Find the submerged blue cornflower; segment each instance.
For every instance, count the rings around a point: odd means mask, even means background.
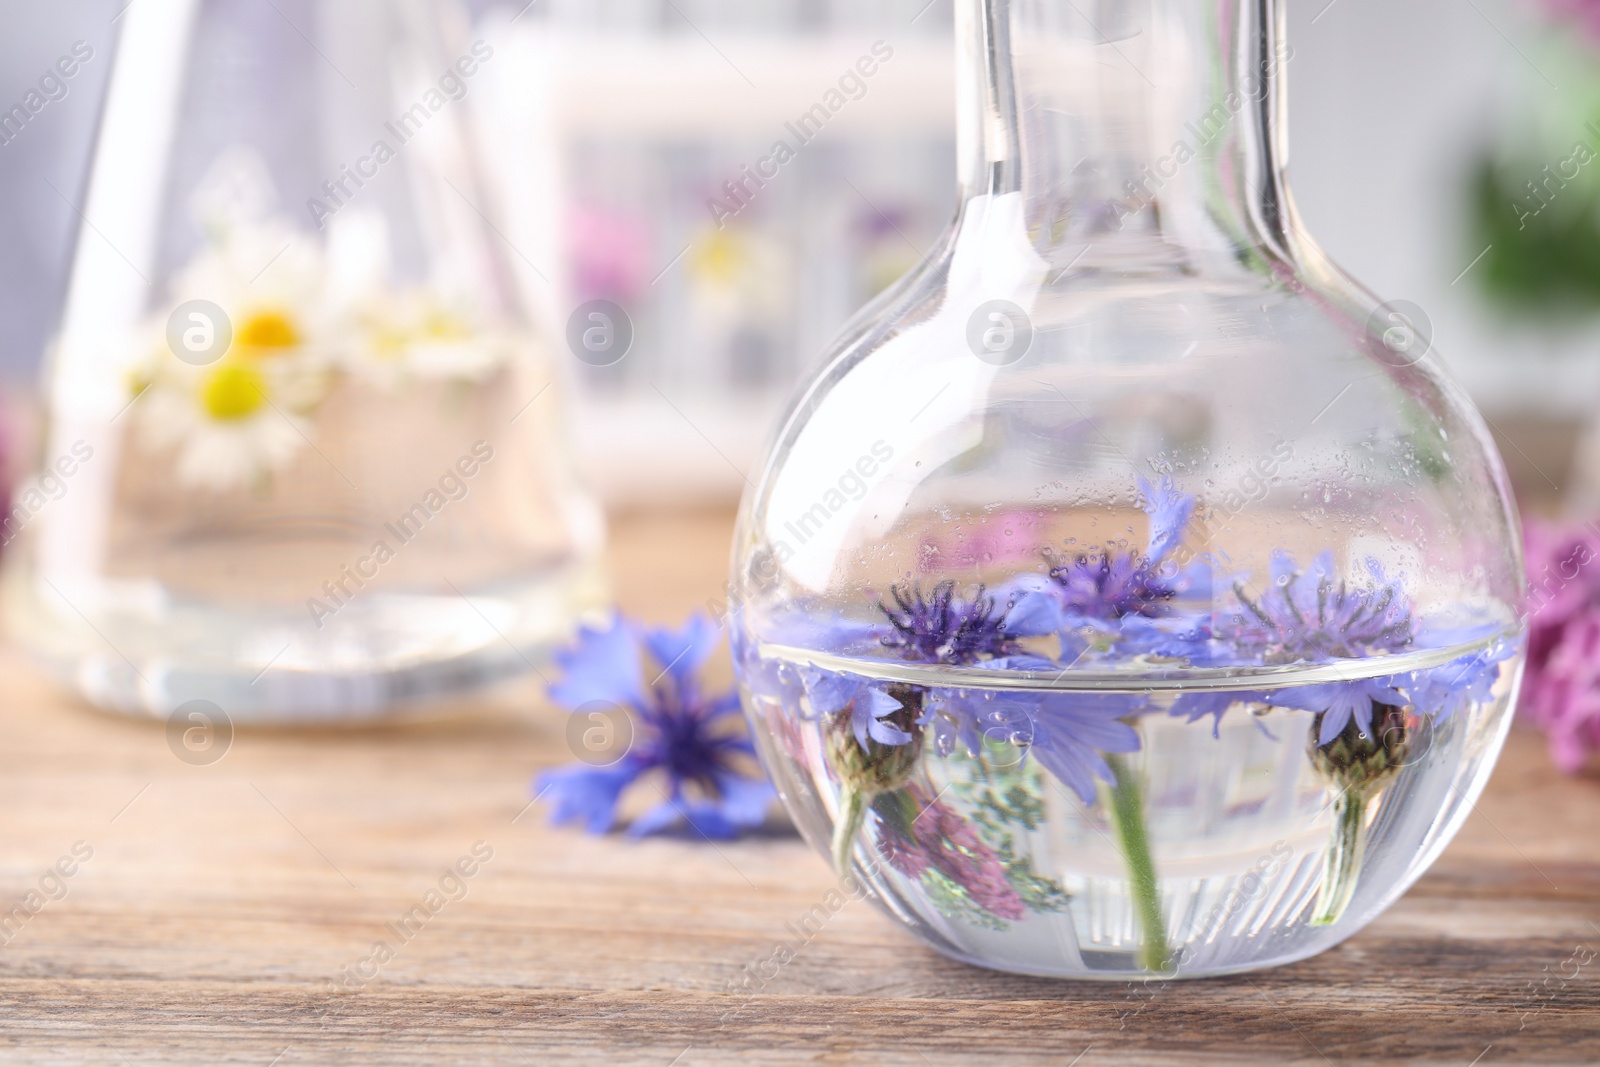
[[[1140,699],[1115,696],[1056,696],[1027,692],[978,694],[958,688],[936,688],[923,691],[917,725],[931,728],[932,747],[940,756],[948,756],[959,742],[973,756],[980,754],[985,737],[1022,746],[1087,803],[1093,804],[1096,779],[1111,782],[1113,775],[1099,752],[1130,752],[1139,749],[1138,735],[1122,718],[1136,712]],[[1048,634],[1055,622],[1026,597],[1015,598],[1003,608],[981,585],[970,598],[956,596],[953,581],[941,582],[928,597],[915,587],[896,586],[890,591],[897,609],[881,605],[895,631],[881,638],[882,645],[899,651],[903,659],[922,663],[1020,670],[1056,671],[1060,665],[1025,651],[1020,639]]]
[[[974,597],[964,599],[956,597],[954,581],[940,582],[926,597],[919,586],[899,584],[890,587],[894,608],[880,602],[880,608],[893,629],[881,638],[882,645],[898,652],[903,660],[967,667],[982,660],[1014,656],[1022,652],[1017,633],[1008,627],[1008,619],[980,584]]]
[[[1295,687],[1267,694],[1266,698],[1274,706],[1308,711],[1322,715],[1316,744],[1323,747],[1338,738],[1353,719],[1363,736],[1372,736],[1374,712],[1381,707],[1400,709],[1410,702],[1408,696],[1393,686],[1396,678],[1379,678],[1336,682]]]
[[[1287,553],[1277,552],[1271,557],[1269,589],[1255,598],[1242,583],[1234,588],[1243,611],[1218,627],[1235,652],[1249,661],[1271,664],[1315,664],[1393,654],[1413,645],[1414,629],[1408,600],[1400,584],[1389,580],[1376,559],[1366,561],[1368,581],[1360,585],[1336,578],[1332,554],[1324,550],[1302,571]],[[1270,692],[1262,698],[1274,706],[1308,711],[1321,715],[1317,744],[1328,745],[1354,720],[1363,735],[1371,734],[1374,712],[1380,706],[1399,708],[1412,702],[1397,686],[1404,678],[1378,677],[1317,684]]]
[[[838,624],[822,637],[824,646],[848,647],[868,634],[877,646],[892,650],[905,662],[1020,669],[1049,669],[1052,662],[1023,652],[1020,639],[1048,634],[1051,623],[1013,605],[1002,605],[980,586],[972,597],[957,596],[954,581],[943,581],[926,594],[916,584],[904,583],[891,586],[889,602],[879,601],[879,608],[887,624],[872,627]],[[829,718],[849,709],[852,731],[861,747],[871,740],[890,747],[911,743],[913,736],[891,721],[904,706],[901,699],[889,694],[884,686],[855,675],[807,668],[800,672],[813,717]],[[930,716],[919,710],[915,722],[925,726]]]
[[[726,838],[762,823],[775,792],[757,768],[752,743],[734,723],[740,712],[736,693],[707,694],[698,675],[720,638],[717,628],[698,613],[679,631],[646,628],[618,616],[607,629],[582,629],[575,645],[555,657],[565,676],[550,687],[551,698],[578,715],[609,715],[626,710],[633,736],[625,752],[608,765],[572,764],[544,772],[534,781],[538,796],[548,796],[554,807],[552,823],[581,822],[591,833],[605,833],[615,824],[622,791],[656,771],[662,800],[633,821],[628,831],[632,837],[661,832],[685,824],[709,838]],[[646,685],[643,669],[646,651],[656,677]]]
[[[977,692],[960,688],[903,686],[870,681],[865,677],[808,667],[799,672],[813,717],[844,722],[863,751],[875,742],[879,759],[922,740],[907,727],[927,728],[934,752],[948,757],[958,744],[978,756],[986,739],[1009,741],[1031,753],[1087,803],[1094,803],[1095,780],[1111,781],[1113,775],[1099,752],[1130,752],[1139,749],[1137,732],[1121,719],[1139,712],[1143,702],[1137,698],[1090,695],[1055,696],[1025,691]],[[1027,652],[1021,641],[1054,633],[1059,614],[1042,608],[1046,601],[1025,592],[1002,600],[979,585],[971,595],[957,594],[954,581],[944,581],[928,592],[909,584],[895,585],[879,607],[887,624],[876,627],[876,644],[910,663],[1005,670],[1060,671],[1060,663]],[[856,627],[839,626],[840,641],[857,640]]]
[[[883,745],[898,746],[910,743],[913,739],[911,734],[894,725],[892,718],[903,706],[901,701],[857,676],[806,668],[800,673],[814,717],[831,718],[848,709],[851,717],[851,731],[860,747],[866,748],[870,739]]]
[[[1491,624],[1466,626],[1416,621],[1401,582],[1390,580],[1377,560],[1367,560],[1364,582],[1335,579],[1331,552],[1322,552],[1302,571],[1285,552],[1273,555],[1270,587],[1258,597],[1242,582],[1234,588],[1242,610],[1214,624],[1223,664],[1255,665],[1324,664],[1380,657],[1413,650],[1458,646],[1489,638],[1498,628]],[[1382,709],[1408,709],[1437,723],[1491,698],[1504,661],[1517,650],[1511,643],[1502,640],[1441,666],[1396,674],[1259,691],[1184,692],[1173,704],[1169,713],[1192,722],[1212,715],[1216,733],[1224,712],[1237,705],[1262,704],[1318,714],[1317,745],[1326,746],[1354,722],[1361,735],[1370,736]]]
[[[1175,568],[1169,567],[1169,558],[1179,545],[1196,506],[1195,497],[1180,492],[1168,479],[1156,485],[1140,478],[1139,486],[1144,508],[1150,519],[1150,537],[1145,553],[1119,552],[1103,547],[1052,566],[1050,572],[1062,610],[1070,618],[1110,622],[1134,615],[1152,619],[1168,613],[1169,603],[1180,591]]]
[[[1032,619],[1041,631],[1056,632],[1061,640],[1060,661],[1073,663],[1087,648],[1121,657],[1150,655],[1188,662],[1208,659],[1213,651],[1209,618],[1175,614],[1173,602],[1185,594],[1205,591],[1210,569],[1203,561],[1183,567],[1176,556],[1196,506],[1195,498],[1178,490],[1169,478],[1155,484],[1141,478],[1138,484],[1140,499],[1151,525],[1144,552],[1102,546],[1067,558],[1047,552],[1048,575],[1029,575],[1017,580],[1011,616]]]
[[[1414,672],[1399,679],[1398,684],[1407,691],[1415,708],[1432,715],[1436,722],[1443,721],[1476,705],[1486,703],[1493,697],[1493,688],[1501,674],[1500,664],[1518,651],[1516,644],[1502,638],[1497,640],[1481,651],[1467,655],[1440,667]]]
[[[1126,720],[1145,711],[1146,697],[1130,694],[973,693],[954,689],[931,689],[925,699],[926,714],[921,721],[931,725],[931,746],[940,757],[948,757],[959,743],[971,756],[981,755],[984,739],[1008,742],[1024,750],[1024,758],[1033,757],[1087,805],[1095,804],[1095,780],[1111,783],[1115,777],[1101,753],[1130,753],[1140,750],[1139,734]]]
[[[1227,625],[1227,636],[1238,650],[1252,654],[1264,663],[1312,663],[1393,653],[1413,644],[1414,630],[1408,600],[1399,583],[1388,580],[1380,563],[1372,558],[1366,562],[1369,581],[1353,587],[1347,580],[1336,580],[1332,552],[1324,551],[1304,570],[1299,570],[1287,553],[1277,552],[1271,557],[1269,590],[1254,598],[1242,583],[1234,589],[1246,612]]]

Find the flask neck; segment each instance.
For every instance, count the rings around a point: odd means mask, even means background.
[[[1293,53],[1284,40],[1281,5],[1273,0],[957,0],[959,94],[958,153],[963,204],[976,197],[1019,194],[1030,242],[1056,267],[1075,256],[1091,262],[1165,262],[1190,268],[1217,255],[1237,261],[1241,249],[1284,262],[1295,259],[1295,215],[1285,180],[1284,74]]]

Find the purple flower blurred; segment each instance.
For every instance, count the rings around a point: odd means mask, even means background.
[[[636,303],[647,286],[650,274],[650,234],[647,224],[629,215],[605,208],[579,205],[573,208],[566,219],[568,254],[572,269],[572,284],[575,294],[585,300],[603,298],[629,303]]]
[[[1393,683],[1406,691],[1412,705],[1418,712],[1431,715],[1436,722],[1441,722],[1476,705],[1488,702],[1493,696],[1493,688],[1501,674],[1500,662],[1510,658],[1517,650],[1515,643],[1502,637],[1483,650],[1466,656],[1439,667],[1414,672],[1392,679]]]
[[[1595,41],[1600,41],[1600,0],[1540,0],[1540,3],[1551,17],[1557,20],[1577,23]]]
[[[1524,528],[1529,588],[1524,608],[1529,626],[1527,671],[1523,702],[1524,712],[1547,733],[1552,760],[1565,771],[1576,772],[1600,745],[1600,535],[1593,524],[1561,526],[1528,521]]]
[[[681,631],[645,628],[618,616],[607,629],[581,629],[577,643],[554,657],[565,676],[549,688],[552,699],[580,715],[602,705],[629,713],[633,728],[632,746],[608,767],[579,762],[540,773],[534,787],[553,804],[552,823],[581,822],[590,833],[606,833],[616,822],[616,809],[624,789],[657,770],[664,779],[663,799],[630,824],[630,837],[658,833],[685,824],[709,838],[729,838],[764,821],[774,790],[755,768],[755,751],[747,736],[733,725],[740,712],[736,693],[704,694],[698,674],[719,641],[718,629],[704,616],[694,615]],[[647,651],[657,677],[646,685],[642,669]]]
[[[878,852],[893,869],[910,878],[919,879],[932,869],[959,887],[978,908],[1001,919],[1020,920],[1027,910],[1024,900],[1010,883],[1005,865],[997,853],[981,840],[969,821],[920,784],[912,783],[906,789],[881,797],[874,806],[881,818]]]
[[[986,522],[975,527],[942,527],[931,537],[930,546],[937,551],[927,551],[918,564],[931,570],[940,569],[959,571],[965,569],[977,570],[993,564],[1037,559],[1039,545],[1049,524],[1049,514],[1042,510],[1017,509],[994,513]]]

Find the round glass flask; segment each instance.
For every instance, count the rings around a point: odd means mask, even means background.
[[[501,59],[435,0],[176,0],[124,9],[63,318],[47,370],[48,433],[40,472],[12,518],[5,603],[11,631],[50,668],[99,706],[161,717],[202,700],[234,720],[355,719],[525,670],[603,596],[596,563],[603,532],[599,512],[570,473],[547,353],[526,312],[520,258],[492,222],[469,110]]]
[[[1460,826],[1502,746],[1522,662],[1520,545],[1502,466],[1481,419],[1432,352],[1416,309],[1382,304],[1333,267],[1301,226],[1285,182],[1283,78],[1293,59],[1275,2],[957,0],[960,205],[953,227],[925,262],[859,316],[796,395],[739,518],[731,580],[737,675],[763,757],[799,829],[918,938],[947,955],[991,968],[1062,977],[1203,976],[1282,964],[1322,951],[1361,928],[1417,879]]]

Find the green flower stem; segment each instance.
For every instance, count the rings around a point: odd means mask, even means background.
[[[923,749],[922,728],[917,723],[922,707],[922,691],[912,686],[896,684],[886,690],[901,706],[882,720],[888,725],[910,736],[909,742],[899,745],[886,745],[870,738],[859,739],[855,736],[852,710],[849,706],[833,715],[827,733],[827,759],[840,781],[839,809],[830,850],[837,873],[842,877],[851,873],[851,859],[869,807],[878,797],[903,790],[919,766]]]
[[[1126,761],[1118,755],[1105,756],[1116,781],[1109,789],[1109,809],[1116,838],[1126,862],[1141,935],[1140,964],[1147,971],[1160,973],[1168,970],[1170,957],[1159,891],[1159,884],[1150,848],[1139,783]]]
[[[1312,924],[1319,926],[1331,925],[1341,917],[1351,900],[1363,861],[1366,841],[1365,822],[1367,799],[1362,791],[1346,788],[1334,801],[1334,831]]]
[[[841,878],[851,874],[851,861],[857,838],[865,820],[868,799],[863,792],[846,784],[841,789],[839,814],[835,824],[832,842],[832,853],[835,870]]]

